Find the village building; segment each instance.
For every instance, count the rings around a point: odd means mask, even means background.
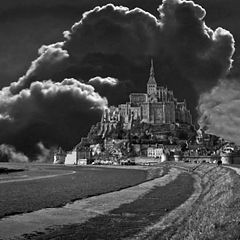
[[[163,156],[164,150],[163,146],[160,147],[148,147],[147,152],[147,157],[160,158],[161,158],[162,154]]]
[[[66,154],[65,160],[64,164],[69,165],[76,165],[77,163],[77,152],[75,147],[72,151],[67,151]]]
[[[54,151],[53,152],[53,163],[56,164],[63,164],[65,163],[66,153],[61,147],[59,148]]]
[[[70,151],[65,151],[61,148],[56,149],[53,154],[53,163],[56,164],[75,165],[86,165],[90,163],[91,163],[92,157],[92,149],[89,147],[83,146],[80,144],[79,144]]]

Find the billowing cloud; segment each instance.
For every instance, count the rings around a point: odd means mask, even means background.
[[[54,81],[59,81],[59,76],[87,79],[94,77],[90,74],[111,76],[121,81],[131,81],[132,90],[142,90],[147,79],[131,74],[133,68],[143,68],[146,64],[146,58],[149,62],[150,57],[154,57],[158,66],[161,76],[173,85],[191,84],[198,93],[210,88],[230,69],[234,50],[234,41],[231,33],[221,28],[214,30],[206,26],[204,19],[206,13],[204,9],[191,1],[177,0],[164,0],[159,9],[159,19],[140,8],[130,9],[126,7],[109,4],[105,6],[95,8],[83,14],[82,19],[73,25],[71,30],[64,32],[65,41],[42,47],[39,52],[39,58],[33,62],[27,73],[17,83],[13,83],[11,88],[12,92],[28,87],[31,82],[50,78]],[[173,71],[178,74],[173,76]]]
[[[118,54],[123,55],[128,58],[135,58],[138,54],[139,56],[150,55],[154,55],[157,49],[157,35],[161,25],[155,17],[149,13],[139,8],[137,8],[130,10],[126,7],[120,6],[116,6],[109,4],[102,7],[97,7],[90,11],[84,13],[81,20],[73,25],[70,31],[64,32],[64,35],[67,40],[65,46],[73,57],[80,58],[89,53],[100,53],[113,55]]]
[[[88,81],[88,83],[93,85],[93,86],[97,85],[101,85],[116,86],[118,83],[118,79],[110,77],[103,78],[99,76],[92,78]]]
[[[67,51],[62,49],[63,43],[58,43],[47,46],[43,45],[38,51],[40,56],[35,60],[32,63],[30,67],[24,76],[23,76],[16,82],[11,83],[10,88],[11,93],[13,94],[17,93],[23,89],[29,87],[31,83],[37,81],[41,81],[45,79],[48,79],[52,77],[63,69],[65,69],[66,60],[69,56],[68,52]]]
[[[173,61],[175,68],[179,69],[182,76],[190,81],[197,91],[199,93],[215,85],[220,77],[224,76],[231,67],[232,60],[232,56],[234,52],[234,40],[231,33],[221,28],[213,30],[205,25],[204,18],[206,14],[204,9],[191,1],[171,0],[164,0],[162,5],[159,8],[160,15],[163,26],[162,32],[164,40],[164,48],[166,53]]]
[[[125,7],[109,4],[102,7],[95,7],[94,9],[84,13],[81,20],[73,25],[70,31],[64,31],[65,41],[41,47],[39,51],[40,57],[33,62],[28,71],[18,82],[12,84],[11,91],[15,92],[29,86],[30,83],[37,80],[50,78],[54,81],[59,81],[59,75],[66,77],[84,78],[82,75],[84,65],[94,58],[94,62],[90,63],[90,73],[94,67],[99,73],[107,66],[101,66],[104,62],[104,56],[113,56],[117,64],[115,56],[121,57],[125,60],[132,61],[155,55],[157,53],[160,24],[154,16],[144,10],[137,8],[130,10]],[[111,72],[107,74],[111,76]],[[95,62],[99,59],[98,63]]]
[[[39,148],[36,146],[40,142],[47,147],[60,145],[66,149],[73,147],[80,139],[80,137],[86,135],[91,125],[100,120],[102,111],[107,105],[107,100],[94,91],[93,87],[85,84],[73,79],[66,79],[61,82],[55,83],[51,81],[36,82],[32,83],[28,89],[24,89],[15,95],[11,95],[6,87],[2,92],[0,103],[0,132],[1,130],[0,142],[15,146],[17,150],[28,154],[37,152]]]
[[[29,160],[27,156],[21,153],[16,151],[16,149],[12,146],[7,145],[5,144],[1,144],[0,147],[0,153],[1,161],[12,162],[28,162]]]
[[[199,102],[199,110],[201,118],[199,120],[199,124],[202,128],[206,129],[208,133],[216,135],[221,137],[227,140],[240,144],[240,107],[240,85],[239,80],[221,80],[219,84],[210,91],[201,95]]]

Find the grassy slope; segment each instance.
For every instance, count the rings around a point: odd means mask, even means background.
[[[188,216],[184,218],[184,219],[179,226],[173,226],[165,231],[152,236],[150,239],[169,239],[178,240],[182,239],[189,240],[201,240],[205,239],[218,240],[235,240],[240,239],[240,176],[231,170],[221,167],[215,167],[206,165],[198,168],[196,171],[202,178],[202,183],[203,191],[197,203],[193,207]]]

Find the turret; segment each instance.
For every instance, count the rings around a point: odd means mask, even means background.
[[[148,95],[152,95],[150,94],[155,93],[156,95],[157,91],[157,84],[155,80],[154,71],[153,59],[151,59],[151,63],[150,74],[149,79],[147,85],[147,91]]]

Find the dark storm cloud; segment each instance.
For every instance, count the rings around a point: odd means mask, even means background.
[[[206,26],[203,20],[205,16],[205,10],[199,6],[190,1],[170,0],[165,0],[159,8],[160,19],[159,20],[149,13],[138,8],[131,10],[125,7],[120,6],[118,7],[111,4],[101,7],[97,7],[92,10],[85,13],[80,21],[74,24],[70,31],[64,31],[65,41],[57,44],[58,51],[67,51],[63,54],[70,55],[61,68],[62,76],[73,77],[82,77],[80,69],[83,62],[94,56],[98,56],[96,61],[100,62],[99,71],[109,65],[109,60],[105,56],[112,56],[116,58],[122,58],[123,62],[130,61],[134,65],[142,65],[146,58],[153,57],[160,60],[161,68],[168,64],[172,65],[170,69],[180,72],[181,78],[193,85],[198,92],[206,89],[212,86],[217,82],[218,78],[224,75],[231,66],[231,59],[234,49],[234,41],[232,35],[227,31],[219,27],[215,31]],[[20,87],[20,89],[26,87],[39,76],[41,77],[41,63],[40,66],[34,67],[29,76],[28,72],[18,83],[13,84],[16,88]],[[45,68],[42,74],[49,76],[54,80],[53,72],[57,73],[60,69],[53,66],[49,69]],[[143,79],[136,79],[132,78],[133,85],[143,87],[142,83]],[[45,47],[47,53],[51,54],[51,49],[56,47],[53,44]],[[168,76],[172,74],[171,72],[166,72],[162,74]],[[114,68],[122,68],[120,64]],[[44,56],[39,58],[44,62]],[[94,60],[92,68],[96,67]],[[174,84],[179,84],[176,79]],[[33,79],[31,75],[37,76]],[[125,79],[118,78],[120,81]],[[53,57],[52,62],[55,62]],[[48,60],[46,64],[48,67]]]
[[[94,95],[102,104],[100,107],[106,107],[106,101],[103,96],[107,97],[110,103],[119,104],[128,93],[134,91],[145,91],[150,58],[154,57],[156,61],[157,75],[170,86],[181,87],[183,96],[191,97],[191,103],[196,102],[197,97],[194,93],[200,94],[202,90],[207,89],[216,83],[219,77],[224,76],[231,66],[231,59],[234,49],[234,41],[232,35],[227,31],[221,28],[213,30],[206,26],[203,20],[205,16],[205,10],[191,1],[173,0],[165,0],[159,8],[159,19],[144,10],[137,8],[131,10],[125,7],[110,4],[101,7],[97,7],[83,14],[82,19],[73,25],[72,29],[64,32],[65,41],[43,46],[39,51],[39,57],[33,62],[26,74],[8,88],[2,90],[2,103],[0,100],[0,111],[1,115],[0,128],[4,133],[0,138],[0,142],[14,145],[17,149],[27,153],[27,149],[34,151],[34,146],[40,142],[47,146],[59,145],[65,148],[70,148],[79,141],[80,137],[85,135],[89,129],[90,125],[99,119],[100,110],[92,111],[95,101],[86,97]],[[67,76],[85,80],[85,84],[74,80],[59,81]],[[118,84],[114,86],[111,81],[107,83],[106,76],[118,79]],[[95,76],[100,76],[106,80],[89,80]],[[80,91],[81,95],[74,95],[75,91]],[[94,86],[101,97],[94,90],[90,83]],[[45,82],[44,79],[52,79],[52,81]],[[185,91],[181,86],[187,85]],[[192,108],[197,106],[192,104]]]
[[[213,30],[205,25],[204,18],[206,13],[204,9],[198,5],[190,1],[170,0],[165,0],[159,8],[160,16],[163,23],[163,30],[164,46],[167,52],[166,54],[170,56],[174,59],[176,68],[180,69],[182,75],[191,82],[198,92],[205,90],[214,85],[215,85],[219,78],[225,74],[230,69],[232,60],[231,60],[234,50],[234,40],[231,33],[221,28]]]
[[[234,80],[224,79],[219,82],[219,84],[210,91],[201,95],[199,102],[199,110],[201,118],[199,120],[199,124],[202,128],[207,129],[207,132],[221,137],[227,140],[240,144],[240,131],[239,127],[240,123],[240,108],[239,110],[240,102],[240,85],[239,80]]]
[[[110,4],[102,7],[97,7],[90,11],[83,14],[82,20],[74,24],[70,31],[66,31],[64,35],[67,40],[65,46],[69,53],[74,58],[81,58],[87,54],[96,53],[111,54],[109,55],[119,54],[131,59],[140,56],[140,57],[145,55],[149,56],[154,55],[157,49],[158,31],[160,31],[160,25],[155,17],[149,13],[137,8],[130,10],[127,7],[117,6]]]
[[[27,73],[17,82],[12,84],[11,90],[13,93],[29,86],[30,83],[37,80],[49,78],[56,80],[54,74],[58,75],[60,70],[62,76],[71,77],[80,77],[78,71],[86,57],[96,54],[103,60],[104,56],[114,56],[117,58],[123,58],[123,61],[140,61],[144,57],[153,56],[158,53],[157,49],[159,44],[158,39],[160,28],[160,24],[154,16],[138,8],[131,10],[125,7],[118,7],[111,4],[101,7],[97,7],[92,10],[85,13],[80,21],[74,24],[70,31],[65,31],[64,34],[66,41],[42,47],[39,52],[40,54],[39,58],[33,62]],[[62,56],[62,62],[58,55]],[[57,59],[55,56],[57,53]]]
[[[102,111],[107,105],[107,100],[101,97],[95,92],[93,87],[85,84],[73,79],[65,79],[64,81],[56,83],[51,81],[37,82],[32,83],[28,89],[24,89],[15,95],[11,95],[6,87],[1,93],[0,106],[0,132],[1,130],[0,142],[15,146],[17,150],[27,154],[36,153],[38,149],[37,144],[41,143],[47,147],[60,145],[66,149],[73,147],[79,140],[79,136],[84,136],[92,124],[100,120]]]

